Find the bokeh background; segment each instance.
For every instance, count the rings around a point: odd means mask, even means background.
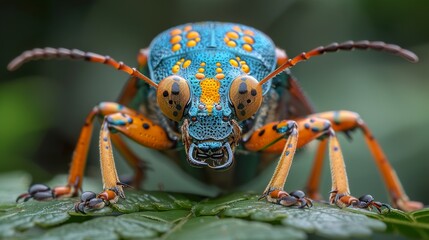
[[[82,62],[63,61],[33,62],[25,65],[17,72],[6,72],[6,65],[11,59],[27,49],[44,46],[75,48],[109,55],[133,66],[138,49],[148,46],[153,38],[163,30],[182,23],[211,20],[243,23],[258,28],[270,36],[279,47],[286,49],[290,56],[336,41],[369,39],[396,43],[417,53],[420,58],[419,64],[411,64],[397,57],[384,53],[359,51],[326,55],[296,66],[293,72],[319,111],[347,109],[358,112],[372,129],[391,161],[411,198],[429,204],[429,32],[427,26],[429,22],[429,1],[369,0],[340,0],[320,1],[316,0],[236,1],[225,0],[207,1],[182,0],[178,1],[95,1],[28,1],[0,1],[0,172],[23,171],[30,173],[36,181],[45,181],[56,174],[67,172],[72,151],[85,117],[94,105],[101,101],[114,101],[127,78],[125,74],[101,65]],[[387,201],[386,192],[360,132],[354,132],[352,141],[340,136],[349,175],[352,194],[359,196],[371,192],[378,200]],[[214,189],[197,182],[166,160],[164,156],[131,143],[133,148],[150,159],[151,170],[144,188],[209,194],[213,194]],[[286,185],[287,190],[299,189],[304,186],[313,160],[315,146],[310,146],[298,154]],[[89,156],[88,175],[100,178],[96,130]],[[263,190],[272,172],[272,167],[265,174],[246,185],[244,189]],[[325,164],[322,193],[327,197],[330,187],[329,164]],[[121,157],[116,156],[121,175],[132,174]]]

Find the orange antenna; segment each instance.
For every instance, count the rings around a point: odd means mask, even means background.
[[[141,73],[136,68],[132,68],[122,62],[118,62],[112,58],[108,56],[104,56],[94,53],[90,52],[86,52],[76,49],[71,50],[63,48],[53,48],[47,47],[42,49],[40,48],[36,48],[31,50],[27,50],[17,57],[10,62],[7,67],[8,70],[13,71],[19,68],[23,64],[29,61],[43,59],[68,59],[85,60],[85,61],[101,63],[111,66],[118,70],[125,72],[131,76],[136,77],[144,81],[150,85],[156,88],[159,86],[149,78]]]
[[[349,51],[354,49],[358,49],[363,50],[369,49],[381,51],[385,51],[399,56],[409,61],[414,63],[418,61],[418,57],[412,52],[408,50],[402,48],[397,45],[392,44],[388,44],[380,41],[374,41],[372,42],[365,40],[356,42],[352,41],[347,41],[339,44],[337,43],[332,43],[326,46],[321,46],[314,49],[310,51],[301,53],[301,54],[291,59],[288,59],[285,63],[281,65],[275,70],[259,81],[259,85],[261,85],[279,74],[283,71],[294,66],[298,63],[302,61],[306,60],[312,57],[321,55],[325,53],[331,52],[335,52],[341,50]]]

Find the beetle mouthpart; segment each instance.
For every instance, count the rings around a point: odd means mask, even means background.
[[[229,143],[227,141],[221,149],[215,152],[211,153],[205,152],[199,149],[196,144],[192,143],[189,149],[188,156],[188,160],[191,165],[195,167],[208,167],[212,169],[219,170],[223,170],[228,168],[232,165],[233,161],[233,152]]]

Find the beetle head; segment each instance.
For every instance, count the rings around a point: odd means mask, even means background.
[[[194,167],[207,167],[219,170],[228,168],[233,164],[233,154],[241,135],[241,129],[238,122],[248,119],[258,111],[262,101],[263,90],[255,78],[232,66],[224,66],[223,69],[226,75],[220,75],[219,66],[211,72],[208,65],[202,78],[197,74],[199,69],[192,69],[191,65],[187,70],[190,74],[184,74],[180,72],[175,75],[169,76],[160,81],[157,90],[157,102],[164,114],[169,118],[181,124],[182,139],[188,156],[188,162]],[[216,62],[210,64],[216,66]]]

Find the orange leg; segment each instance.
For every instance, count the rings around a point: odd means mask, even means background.
[[[403,188],[397,176],[395,171],[388,161],[378,142],[374,138],[370,130],[357,113],[346,111],[334,111],[332,112],[327,112],[310,115],[310,117],[316,117],[328,120],[332,123],[332,128],[336,131],[341,131],[346,132],[358,128],[362,130],[366,142],[373,156],[375,162],[381,174],[390,195],[393,206],[406,211],[410,211],[422,208],[424,206],[419,202],[410,201]],[[322,167],[325,148],[322,143],[321,144],[317,153],[314,166],[307,184],[307,189],[309,190],[310,196],[318,195],[319,181]]]
[[[175,142],[169,139],[165,131],[159,126],[155,124],[150,120],[135,111],[117,103],[107,102],[102,102],[91,111],[87,117],[84,125],[82,129],[73,155],[67,185],[56,187],[52,189],[46,186],[38,184],[31,187],[29,193],[25,193],[19,196],[17,200],[24,198],[25,201],[31,198],[38,200],[46,200],[59,197],[65,197],[76,196],[82,186],[83,176],[86,164],[88,149],[92,134],[94,118],[99,117],[106,116],[102,126],[101,134],[105,134],[100,140],[101,165],[105,189],[114,189],[119,181],[116,175],[116,169],[113,160],[111,145],[110,129],[113,128],[117,131],[121,132],[142,145],[156,149],[167,149],[173,146]],[[123,196],[121,187],[118,191],[119,196]],[[124,121],[128,119],[132,119],[132,124]],[[108,138],[108,142],[103,140]],[[107,195],[112,196],[112,194]]]
[[[306,125],[303,120],[297,121],[286,121],[275,122],[268,124],[254,132],[248,141],[244,144],[245,148],[251,151],[260,151],[277,153],[281,153],[280,158],[274,173],[263,194],[263,195],[268,201],[287,206],[295,205],[299,205],[300,207],[311,206],[311,200],[306,197],[302,191],[297,191],[288,193],[283,190],[292,162],[296,149],[304,145],[310,141],[327,133],[330,128],[330,125],[328,121],[312,121],[311,128],[312,126],[313,131],[304,127]]]
[[[320,200],[323,198],[322,197],[319,192],[319,188],[321,175],[322,171],[324,156],[326,151],[327,145],[327,140],[325,139],[321,139],[317,150],[313,166],[311,170],[309,179],[307,183],[306,190],[307,195],[311,198],[315,200]]]
[[[170,149],[175,146],[175,141],[169,139],[168,135],[162,127],[153,123],[151,120],[147,119],[142,115],[125,108],[128,113],[121,112],[115,113],[105,116],[101,127],[99,143],[100,155],[100,161],[104,191],[98,194],[97,198],[107,202],[113,203],[117,202],[118,196],[125,199],[125,195],[123,191],[123,185],[119,180],[116,169],[113,154],[111,139],[111,133],[115,133],[119,132],[123,134],[127,137],[144,146],[159,150],[165,150]],[[100,208],[104,206],[103,204],[93,208]]]
[[[370,195],[366,195],[358,199],[350,195],[348,180],[344,161],[341,149],[333,127],[331,127],[331,122],[315,114],[307,118],[297,120],[295,124],[291,125],[291,121],[274,122],[266,125],[253,133],[252,137],[245,143],[245,147],[249,150],[254,151],[262,151],[278,153],[282,153],[276,169],[263,195],[268,201],[273,202],[287,206],[296,205],[303,207],[311,205],[309,198],[306,198],[302,191],[298,191],[291,193],[287,193],[283,189],[292,161],[295,150],[313,140],[323,137],[327,138],[329,150],[329,154],[332,182],[332,189],[330,199],[332,203],[340,207],[344,207],[352,205],[361,208],[369,208],[376,207],[379,211],[381,207],[386,205],[375,201]],[[323,150],[326,143],[322,143],[319,151]],[[291,126],[298,124],[296,128],[291,128]]]
[[[71,164],[69,174],[67,185],[62,187],[56,187],[52,190],[53,192],[53,197],[65,197],[76,196],[82,185],[83,177],[86,164],[87,156],[93,129],[93,123],[96,116],[102,116],[118,112],[132,113],[132,111],[127,109],[123,109],[123,106],[116,103],[106,102],[101,102],[98,106],[94,107],[87,117],[81,131],[75,150],[74,150]]]

